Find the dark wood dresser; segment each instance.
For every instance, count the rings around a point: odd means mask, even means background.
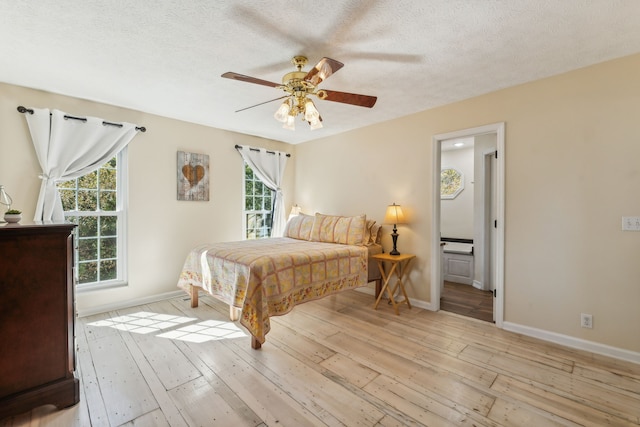
[[[68,407],[79,402],[79,382],[75,374],[75,322],[73,260],[73,224],[26,225],[0,224],[0,419],[27,411],[41,405],[52,404],[60,408]]]

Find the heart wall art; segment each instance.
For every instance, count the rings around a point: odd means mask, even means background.
[[[209,155],[177,151],[177,200],[196,201],[209,201]]]

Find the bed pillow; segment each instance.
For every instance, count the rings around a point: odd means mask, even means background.
[[[371,233],[373,225],[377,222],[374,220],[366,220],[365,231],[364,237],[363,239],[364,245],[368,245],[372,243],[372,235]]]
[[[366,221],[366,215],[362,215],[350,217],[334,216],[316,213],[310,240],[321,242],[335,243],[353,245],[363,245],[367,242],[364,241]]]
[[[288,220],[284,233],[284,237],[287,237],[302,240],[310,240],[312,230],[315,219],[315,217],[301,213]]]
[[[374,224],[371,228],[371,236],[370,243],[373,244],[381,244],[381,236],[382,226],[378,224]]]

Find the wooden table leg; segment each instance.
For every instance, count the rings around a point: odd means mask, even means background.
[[[398,279],[396,288],[394,288],[394,293],[397,286],[400,286],[400,290],[402,291],[404,297],[407,304],[410,309],[412,308],[407,294],[405,290],[404,285],[402,282],[402,279],[407,268],[409,263],[411,262],[411,258],[404,263],[404,266],[399,267],[397,274]]]
[[[393,264],[387,276],[381,266],[380,269],[382,274],[383,282],[383,286],[374,306],[374,309],[377,309],[379,303],[383,295],[385,290],[386,290],[390,300],[394,308],[396,314],[398,315],[399,313],[397,305],[393,297],[393,293],[391,291],[389,287],[389,282],[395,270],[396,272],[397,263],[393,263]],[[378,262],[381,263],[381,261]]]

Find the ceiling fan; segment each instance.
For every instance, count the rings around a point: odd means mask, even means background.
[[[370,108],[375,105],[378,97],[323,89],[318,89],[318,85],[340,69],[344,64],[331,58],[323,57],[309,72],[301,70],[309,60],[303,56],[296,56],[290,61],[296,66],[297,70],[284,75],[281,84],[268,81],[232,72],[225,72],[221,77],[240,81],[268,86],[283,90],[287,95],[236,111],[240,111],[280,99],[286,98],[274,115],[277,120],[283,122],[283,127],[295,131],[295,119],[299,114],[303,115],[305,121],[309,123],[311,129],[317,129],[322,127],[322,119],[313,102],[308,96],[313,95],[322,100],[332,101]]]

